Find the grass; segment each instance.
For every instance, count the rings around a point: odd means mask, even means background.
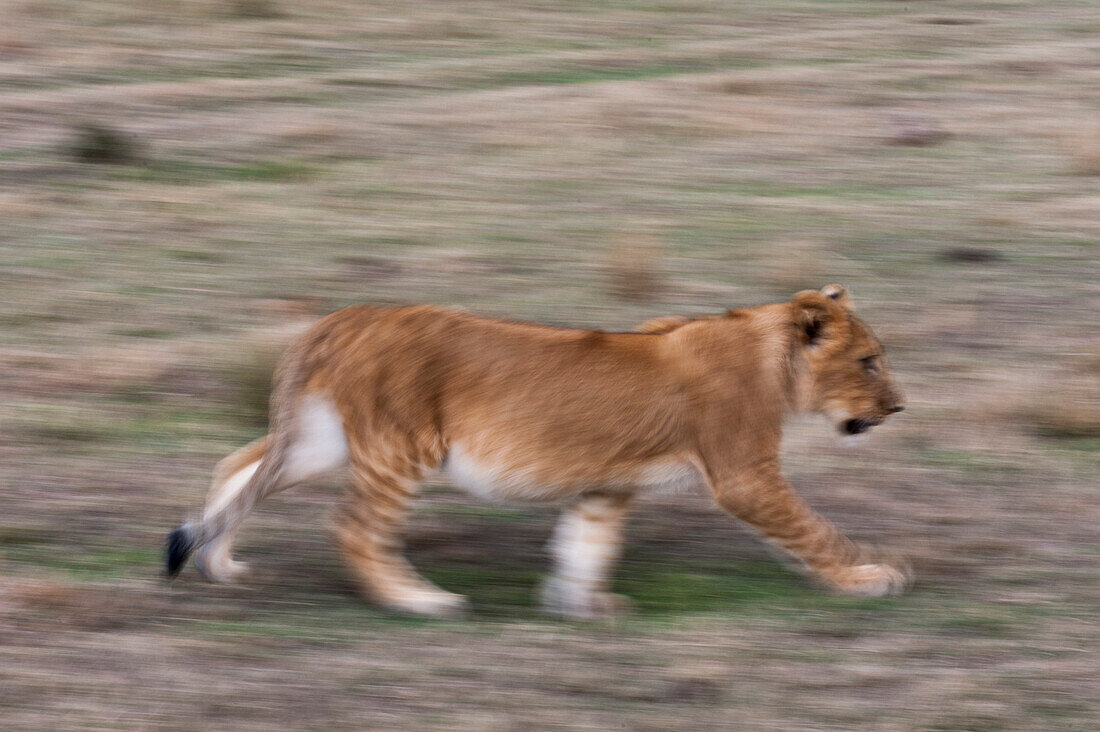
[[[1071,169],[1078,174],[1095,176],[1100,174],[1100,125],[1086,121],[1066,133],[1066,145],[1070,160]]]
[[[133,162],[139,155],[137,145],[131,136],[110,127],[97,124],[89,123],[80,127],[76,133],[76,139],[72,146],[72,153],[77,160],[87,163],[108,163],[117,164]]]
[[[173,184],[178,185],[202,185],[214,182],[275,183],[308,180],[317,174],[318,170],[313,166],[293,161],[265,160],[233,164],[220,165],[180,159],[170,160],[153,160],[139,166],[120,169],[114,175],[121,179]]]
[[[1095,423],[1096,148],[1087,69],[1096,12],[1088,2],[912,5],[856,2],[535,2],[512,7],[427,1],[406,8],[332,0],[179,4],[88,0],[13,6],[0,37],[0,220],[0,552],[5,567],[0,585],[0,713],[5,729],[175,727],[182,718],[222,728],[716,728],[1027,729],[1091,727],[1100,693],[1089,660],[1099,648]],[[472,599],[472,616],[451,622],[401,618],[361,602],[324,532],[340,486],[302,487],[268,500],[243,529],[239,554],[254,570],[241,586],[206,586],[190,571],[170,587],[160,581],[160,550],[166,530],[199,510],[214,462],[262,433],[271,373],[280,347],[302,323],[343,304],[433,301],[512,318],[626,330],[651,317],[707,313],[778,298],[841,281],[882,338],[911,406],[858,447],[838,451],[827,428],[809,420],[788,426],[783,463],[797,489],[852,537],[910,557],[918,582],[904,598],[868,601],[825,594],[777,563],[704,495],[650,496],[638,505],[614,588],[636,600],[636,614],[618,625],[557,622],[533,605],[555,516],[552,510],[487,506],[436,485],[425,491],[408,531],[409,557],[427,577]]]
[[[77,549],[54,542],[47,544],[34,544],[27,542],[12,543],[0,539],[0,547],[5,559],[18,568],[33,568],[38,571],[60,574],[76,583],[116,581],[138,577],[149,577],[152,568],[159,567],[161,561],[159,547],[140,546],[124,547],[101,547],[96,550]]]
[[[612,246],[607,258],[606,267],[609,290],[620,298],[628,300],[646,301],[656,298],[664,285],[660,272],[661,248],[650,240],[638,237],[623,237]]]
[[[677,63],[662,63],[646,65],[625,65],[618,68],[605,66],[595,67],[576,66],[534,71],[516,71],[500,75],[484,82],[486,86],[501,87],[540,85],[584,84],[611,81],[623,81],[658,78],[675,75],[725,70],[735,68],[749,68],[755,65],[753,60],[736,58],[711,59],[701,64],[697,61]]]

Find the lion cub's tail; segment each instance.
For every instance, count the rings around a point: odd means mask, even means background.
[[[301,393],[309,374],[306,361],[311,349],[313,338],[299,338],[285,353],[275,373],[270,410],[270,434],[233,454],[220,463],[215,473],[215,490],[202,518],[179,526],[168,535],[166,543],[166,572],[169,578],[176,576],[193,553],[224,538],[226,546],[240,524],[252,509],[265,495],[276,490],[284,471],[288,453],[296,429],[294,405]],[[207,567],[199,567],[208,574]]]
[[[238,527],[254,506],[277,485],[283,467],[285,450],[277,445],[277,436],[269,435],[232,454],[220,463],[215,473],[214,489],[202,518],[179,526],[168,535],[166,545],[166,572],[169,578],[176,576],[193,553],[208,547],[219,549],[213,553],[220,559],[220,545],[224,541],[227,545]],[[219,574],[216,567],[208,566],[208,561],[201,561],[200,570],[207,575]],[[247,456],[258,455],[258,459],[248,460]]]
[[[270,446],[270,436],[264,436],[231,454],[219,462],[214,471],[213,480],[203,518],[211,518],[246,488],[248,482],[257,471]],[[170,533],[167,542],[167,573],[171,577],[178,573],[192,552],[200,547],[195,525],[189,524],[180,527]],[[201,562],[200,571],[208,576],[227,579],[233,572],[234,564],[229,554],[232,536],[223,534],[221,539],[213,546],[206,561]]]

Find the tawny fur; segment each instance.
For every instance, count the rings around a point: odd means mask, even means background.
[[[798,293],[792,300],[699,319],[660,318],[628,334],[575,330],[499,320],[428,306],[391,308],[351,307],[320,320],[288,350],[276,375],[270,435],[231,455],[219,465],[203,519],[176,530],[170,540],[169,569],[174,573],[193,549],[200,569],[212,579],[231,579],[243,569],[231,560],[231,538],[249,511],[264,496],[327,470],[349,465],[353,487],[338,524],[337,541],[365,593],[388,607],[443,615],[461,608],[464,599],[421,579],[402,556],[400,537],[406,511],[424,475],[440,469],[455,482],[494,499],[557,501],[568,507],[551,546],[557,569],[543,591],[546,606],[570,616],[589,617],[613,612],[622,605],[605,590],[620,544],[619,527],[632,495],[654,484],[695,479],[708,487],[720,506],[751,525],[798,560],[817,580],[839,591],[876,596],[901,590],[908,578],[899,569],[872,561],[797,496],[780,473],[779,448],[783,418],[794,412],[826,413],[842,430],[861,431],[901,409],[901,399],[873,333],[852,314],[853,304],[844,289],[833,284],[823,290]]]

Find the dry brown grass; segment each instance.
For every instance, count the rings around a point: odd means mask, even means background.
[[[1100,438],[1100,378],[1086,382],[1082,381],[1045,388],[1019,405],[1011,412],[1012,416],[1029,426],[1043,436],[1054,438]]]
[[[618,234],[607,256],[606,265],[606,273],[609,290],[615,296],[624,300],[647,301],[657,299],[666,287],[661,262],[661,248],[654,239],[643,236]]]
[[[1100,175],[1100,124],[1093,120],[1082,120],[1079,124],[1063,132],[1063,143],[1070,159],[1071,170],[1077,174],[1093,176]]]
[[[819,289],[829,278],[830,257],[820,244],[806,240],[776,242],[768,247],[765,266],[760,278],[773,285],[777,294],[797,292],[806,289]]]

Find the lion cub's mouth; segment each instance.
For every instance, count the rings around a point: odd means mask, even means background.
[[[881,424],[882,420],[873,418],[855,418],[844,421],[839,427],[841,432],[847,435],[856,435],[861,434],[869,430],[870,428]]]

